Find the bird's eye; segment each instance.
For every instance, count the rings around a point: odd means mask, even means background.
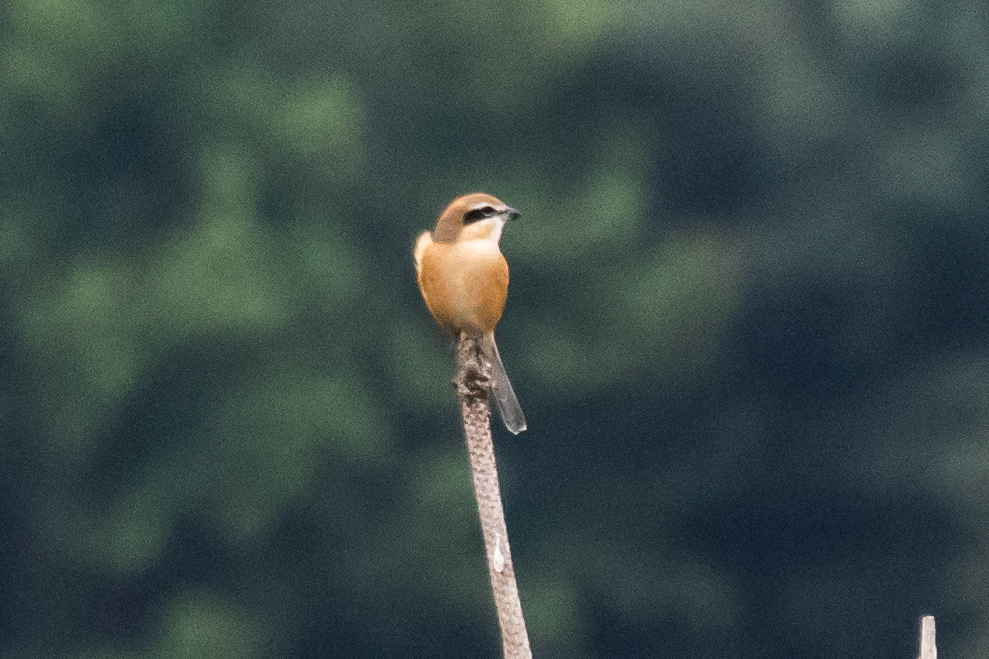
[[[464,223],[467,224],[498,214],[496,210],[489,206],[486,206],[481,208],[476,208],[469,211],[464,215]]]

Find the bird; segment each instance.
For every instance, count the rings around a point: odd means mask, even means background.
[[[475,192],[455,198],[440,215],[433,231],[422,232],[415,242],[414,257],[418,285],[427,307],[437,322],[460,339],[464,334],[480,338],[481,351],[491,365],[491,380],[490,389],[505,427],[515,435],[527,429],[526,420],[500,357],[495,340],[494,330],[502,315],[508,292],[509,267],[498,245],[506,222],[519,218],[520,212],[490,194]]]

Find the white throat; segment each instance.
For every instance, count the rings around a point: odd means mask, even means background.
[[[486,240],[498,244],[500,240],[506,220],[502,217],[492,217],[466,225],[462,230],[459,239],[460,241],[471,240]]]

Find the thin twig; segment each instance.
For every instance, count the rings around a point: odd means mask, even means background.
[[[456,381],[470,461],[475,494],[477,501],[490,578],[502,636],[503,655],[505,659],[531,659],[532,655],[515,577],[501,497],[492,439],[488,390],[491,366],[483,356],[479,337],[474,337],[463,334],[457,345],[458,369]]]
[[[919,659],[937,659],[937,654],[935,634],[935,620],[934,616],[923,616],[921,619],[920,650]]]

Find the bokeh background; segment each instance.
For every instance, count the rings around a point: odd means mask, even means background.
[[[406,657],[498,657],[499,643],[453,389],[453,342],[434,327],[414,286],[411,243],[454,195],[484,189],[524,212],[503,237],[514,280],[498,340],[531,428],[517,439],[496,426],[496,441],[521,593],[537,658],[915,657],[919,615],[937,614],[941,652],[952,657],[989,657],[989,11],[982,0],[851,0],[774,2],[605,0],[346,1],[330,0],[6,0],[0,17],[0,656],[86,659]]]

